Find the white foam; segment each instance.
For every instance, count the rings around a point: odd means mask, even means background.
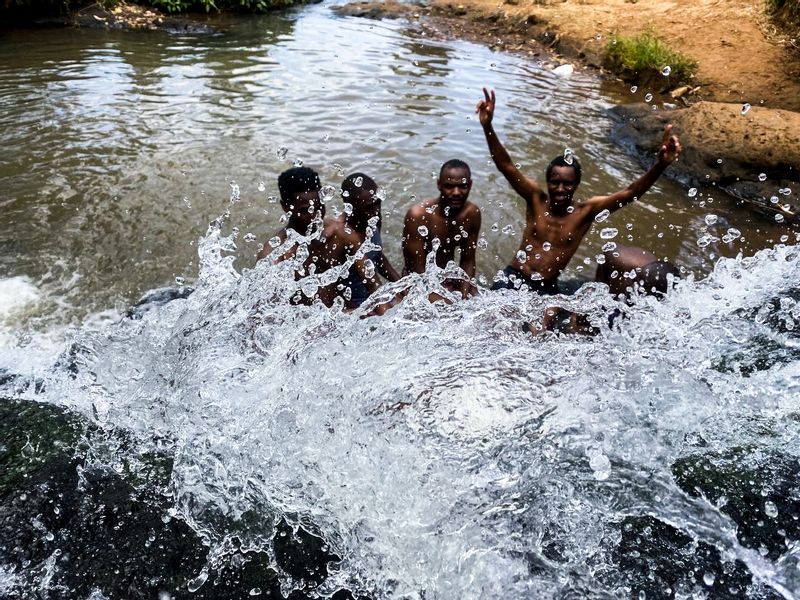
[[[0,320],[6,320],[14,314],[19,312],[26,307],[36,303],[40,299],[41,293],[28,276],[16,276],[10,278],[0,279]]]

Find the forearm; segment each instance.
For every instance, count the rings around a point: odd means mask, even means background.
[[[668,165],[660,161],[658,161],[644,174],[630,185],[626,190],[629,201],[640,198],[646,193],[665,171]]]
[[[498,137],[491,123],[487,123],[483,128],[484,134],[486,139],[490,154],[495,164],[500,171],[505,173],[505,169],[509,166],[514,166],[510,156]]]
[[[386,257],[383,252],[380,252],[376,266],[379,274],[388,281],[393,282],[400,280],[400,275],[391,264]]]

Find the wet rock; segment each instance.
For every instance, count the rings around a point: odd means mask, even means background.
[[[172,467],[169,456],[150,457],[151,472],[135,474],[90,466],[84,459],[88,449],[87,438],[93,427],[85,419],[50,405],[0,398],[0,464],[0,562],[6,575],[0,593],[1,598],[95,598],[133,600],[159,598],[225,599],[250,598],[255,589],[262,598],[282,598],[276,573],[265,553],[252,551],[235,552],[220,568],[208,572],[208,579],[200,586],[196,577],[206,569],[208,550],[200,536],[181,520],[169,517],[169,498],[160,493]],[[300,528],[275,547],[279,566],[294,575],[309,578],[309,590],[327,575],[327,563],[336,558],[324,551],[321,539]],[[307,593],[295,592],[290,596],[298,600],[308,597]],[[343,591],[338,598],[351,597]],[[197,588],[190,591],[193,579]]]
[[[154,289],[149,291],[132,307],[128,311],[126,316],[132,319],[140,319],[149,311],[175,300],[188,298],[193,292],[194,288],[187,286],[178,286],[176,287],[167,287]]]
[[[780,558],[789,551],[790,541],[800,539],[800,499],[796,485],[800,478],[800,463],[790,455],[756,448],[741,447],[729,449],[723,452],[697,454],[676,461],[672,468],[677,483],[688,494],[695,497],[702,496],[737,523],[737,537],[742,546],[755,550],[773,561],[780,562]]]
[[[391,19],[415,16],[420,12],[420,7],[391,0],[384,2],[354,2],[343,5],[331,7],[333,11],[342,16],[350,16],[368,18],[377,20],[386,18]]]
[[[701,102],[684,109],[655,111],[647,104],[618,105],[610,111],[617,121],[612,137],[647,166],[651,164],[656,153],[664,125],[672,122],[683,146],[683,153],[679,161],[667,170],[667,175],[688,186],[717,188],[751,205],[754,209],[771,218],[780,213],[784,222],[800,224],[797,213],[800,208],[800,113],[782,110],[723,103]]]

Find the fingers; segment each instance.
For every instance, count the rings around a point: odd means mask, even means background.
[[[664,128],[662,139],[662,145],[665,146],[669,143],[670,139],[672,136],[673,124],[667,124]]]
[[[489,101],[493,99],[494,93],[493,89],[492,92],[491,98],[489,92],[486,87],[483,87],[483,90],[485,101],[489,102]]]

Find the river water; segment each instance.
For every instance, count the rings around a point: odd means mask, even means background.
[[[457,156],[473,166],[473,198],[483,209],[485,247],[478,252],[478,276],[485,285],[517,249],[524,209],[492,166],[473,110],[483,84],[498,90],[497,130],[526,174],[541,174],[549,159],[570,147],[585,165],[580,197],[622,188],[643,170],[609,141],[611,101],[592,75],[556,76],[550,63],[492,51],[478,44],[432,39],[412,23],[338,18],[326,3],[282,14],[224,21],[219,35],[57,30],[8,31],[0,39],[0,134],[5,152],[0,165],[0,316],[1,368],[43,381],[13,394],[75,410],[105,430],[127,431],[137,442],[93,457],[112,465],[167,448],[175,464],[166,492],[173,517],[186,521],[211,547],[210,564],[225,560],[234,537],[270,554],[271,542],[259,531],[229,525],[253,509],[267,525],[283,520],[314,529],[342,559],[315,593],[325,596],[339,589],[394,598],[650,597],[794,596],[800,594],[798,488],[773,474],[798,466],[800,427],[797,417],[800,256],[791,232],[750,215],[721,194],[704,189],[695,194],[663,178],[645,198],[595,227],[569,266],[569,275],[591,278],[605,227],[619,230],[614,241],[644,246],[682,266],[684,280],[665,302],[640,298],[610,330],[605,316],[615,305],[594,285],[556,303],[588,314],[602,332],[594,338],[529,335],[520,325],[542,319],[544,300],[516,292],[489,294],[443,307],[426,301],[444,274],[436,269],[402,282],[410,296],[383,318],[360,319],[333,309],[286,305],[297,285],[282,266],[253,265],[257,248],[279,228],[276,175],[298,161],[317,169],[327,185],[358,169],[372,175],[385,190],[383,229],[387,255],[399,266],[402,217],[413,202],[435,195],[435,175],[441,162]],[[144,291],[176,282],[196,285],[196,293],[132,320],[120,316]],[[656,541],[650,527],[635,528],[645,517],[686,537],[680,560]],[[26,589],[37,571],[29,565],[23,573],[4,566],[5,589]],[[689,486],[695,462],[703,459],[722,474]],[[698,547],[717,554],[711,566],[691,566]],[[749,583],[733,591],[731,569],[744,572]],[[741,480],[754,501],[730,497]],[[284,573],[285,592],[301,585]]]

